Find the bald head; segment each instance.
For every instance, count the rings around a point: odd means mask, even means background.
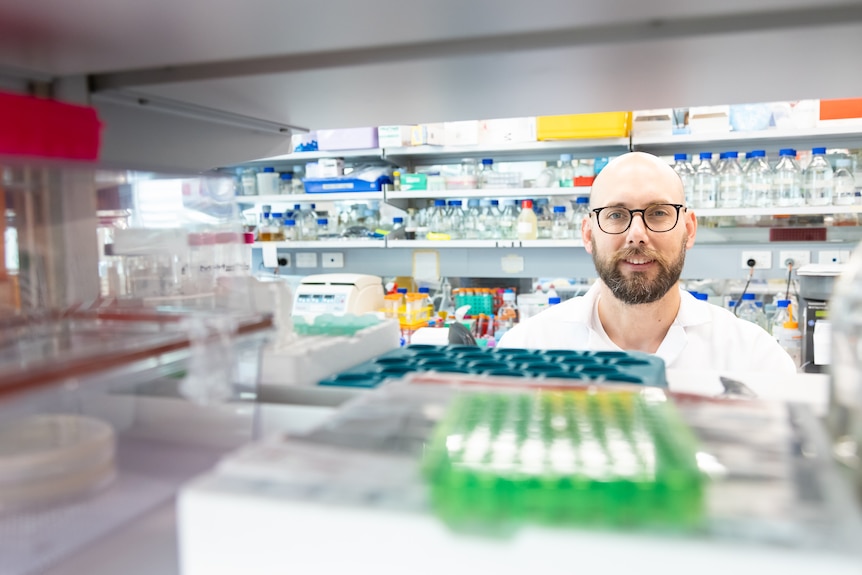
[[[609,162],[596,178],[592,186],[590,197],[591,208],[609,205],[618,205],[634,204],[638,207],[651,203],[677,203],[684,204],[685,196],[682,182],[672,167],[658,157],[642,152],[632,152],[621,155]]]

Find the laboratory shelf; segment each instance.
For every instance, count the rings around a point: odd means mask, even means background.
[[[694,208],[688,207],[699,217],[742,216],[781,215],[818,215],[835,214],[862,213],[862,205],[850,205],[846,206],[830,205],[820,206],[776,207],[758,208],[754,207],[732,208]]]
[[[297,152],[269,157],[241,163],[232,167],[256,167],[286,165],[297,165],[325,158],[341,158],[356,163],[363,161],[374,161],[379,162],[384,160],[384,150],[380,148],[370,148],[368,149]]]
[[[580,239],[558,240],[552,240],[546,239],[536,240],[485,239],[487,240],[387,240],[387,248],[394,248],[423,249],[434,248],[446,249],[459,248],[555,248],[582,247],[583,243]]]
[[[545,160],[562,153],[570,153],[574,156],[592,157],[604,154],[622,154],[630,150],[630,141],[628,137],[615,138],[586,139],[512,143],[489,145],[455,146],[421,146],[384,149],[385,157],[396,164],[412,161],[418,162],[428,160],[443,163],[457,161],[463,158],[492,158],[496,161],[504,159],[517,159],[518,161]]]
[[[474,189],[432,191],[426,190],[404,191],[391,191],[386,193],[386,201],[389,202],[402,199],[454,199],[477,198],[522,198],[526,199],[539,197],[562,196],[588,196],[591,188],[587,186],[579,186],[567,188],[512,188]]]
[[[351,192],[307,194],[273,195],[243,196],[236,196],[236,202],[240,204],[251,204],[258,205],[267,204],[271,205],[284,204],[309,203],[316,203],[342,201],[380,201],[384,200],[384,192],[380,191],[373,191],[369,192]]]
[[[269,246],[273,246],[277,249],[296,249],[315,250],[338,249],[375,248],[385,248],[385,242],[381,239],[334,239],[332,240],[310,241],[287,241],[265,242],[256,242],[251,245],[255,248],[261,248]]]
[[[776,150],[780,148],[791,148],[804,149],[818,146],[835,147],[850,147],[862,144],[862,125],[857,124],[803,129],[777,129],[747,132],[735,132],[692,134],[669,136],[643,136],[633,135],[631,141],[631,150],[670,154],[675,153],[709,151],[716,153],[729,150],[745,151],[761,148]]]

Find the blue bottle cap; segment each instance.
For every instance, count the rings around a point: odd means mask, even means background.
[[[563,161],[569,161],[569,163],[572,159],[572,155],[570,154],[561,154],[560,156],[560,160]]]
[[[280,179],[285,181],[294,179],[293,178],[293,173],[291,172],[280,173]]]
[[[699,155],[700,160],[711,160],[713,155],[711,152],[701,152]]]
[[[493,165],[493,159],[488,158],[484,158],[481,160],[481,164],[484,166],[488,166]]]
[[[454,206],[457,207],[461,207],[463,203],[462,200],[454,200],[450,203]]]
[[[684,153],[678,153],[674,154],[674,160],[677,161],[684,161],[688,159],[688,155]]]
[[[283,213],[277,212],[273,212],[272,214],[271,212],[271,217],[274,218],[278,219],[282,217],[283,217]]]
[[[581,196],[576,199],[576,204],[587,204],[589,203],[589,199],[590,198]]]
[[[408,291],[408,289],[406,288],[397,288],[397,293],[402,294],[406,294]]]
[[[550,297],[548,300],[548,304],[551,305],[555,305],[560,303],[562,298],[558,297]]]
[[[755,298],[755,294],[751,293],[746,293],[742,295],[742,299],[743,301],[754,300]]]
[[[418,289],[418,293],[423,294],[428,294],[429,292],[430,291],[428,287],[419,287]]]
[[[752,157],[764,157],[767,155],[766,154],[765,150],[753,150],[751,153]]]
[[[736,151],[729,151],[727,152],[726,153],[726,157],[729,158],[738,158],[738,152]]]
[[[446,205],[446,201],[441,199],[435,199],[434,202],[434,206],[444,206]]]
[[[556,213],[565,213],[566,211],[566,207],[564,206],[554,206],[553,208],[553,212]]]
[[[491,206],[498,206],[499,204],[499,200],[493,199],[491,201]]]
[[[320,225],[328,225],[328,219],[326,218],[320,218],[318,219],[317,220],[317,224]]]
[[[824,147],[814,147],[816,148],[812,148],[812,154],[821,155],[825,155],[826,153],[826,148]]]
[[[264,173],[272,173],[275,171],[274,168],[275,167],[264,167],[263,170]]]
[[[754,153],[750,151],[745,153],[745,159],[751,159],[753,156],[754,158]]]
[[[784,299],[780,299],[782,300],[777,300],[776,304],[777,308],[786,308],[790,305],[790,300]]]
[[[791,156],[795,158],[796,154],[796,150],[794,149],[789,148],[779,149],[779,155],[782,156]]]
[[[393,223],[403,223],[403,217],[394,217],[393,219]]]
[[[296,223],[294,219],[288,219],[284,222],[286,226],[295,226]]]

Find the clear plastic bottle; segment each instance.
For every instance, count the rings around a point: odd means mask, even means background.
[[[292,189],[291,194],[296,195],[305,193],[304,183],[303,183],[301,175],[303,173],[295,171],[294,170],[292,180]]]
[[[478,179],[478,187],[484,189],[494,188],[494,166],[493,159],[487,158],[483,158],[481,161],[481,166]]]
[[[766,330],[765,320],[765,316],[761,310],[757,307],[755,300],[755,294],[749,293],[744,293],[736,316],[740,318],[760,326]]]
[[[446,207],[446,201],[441,199],[434,200],[433,207],[429,213],[427,225],[429,234],[447,234]]]
[[[317,220],[317,240],[331,239],[332,235],[333,235],[329,227],[329,218],[320,218],[320,216]]]
[[[780,324],[778,319],[773,320],[773,328],[772,333],[781,347],[790,355],[797,367],[801,367],[802,341],[802,335],[793,306],[788,300],[780,300],[787,303],[782,314],[782,320]],[[777,319],[780,312],[776,312]]]
[[[256,175],[257,181],[257,189],[259,195],[277,195],[279,192],[279,176],[273,167],[264,167],[263,170]]]
[[[559,187],[559,179],[556,167],[549,162],[545,162],[545,167],[536,178],[535,183],[535,188],[554,188]]]
[[[853,205],[855,202],[855,179],[851,170],[852,162],[849,158],[841,158],[836,161],[836,169],[833,176],[833,205]]]
[[[812,156],[811,161],[804,171],[802,176],[803,180],[804,198],[807,205],[815,206],[832,205],[833,183],[833,169],[826,157],[826,147],[818,147],[812,149]]]
[[[566,214],[566,206],[553,206],[553,213],[552,231],[551,235],[552,239],[563,240],[572,238],[572,232],[569,220]]]
[[[533,204],[532,200],[522,200],[521,209],[517,219],[517,238],[520,240],[534,240],[538,238],[537,217],[533,209]]]
[[[708,152],[703,152],[699,154],[700,162],[695,171],[695,198],[696,204],[692,207],[701,208],[715,208],[719,190],[719,183],[714,169],[712,165],[712,153]]]
[[[673,168],[679,176],[682,183],[685,195],[685,201],[688,206],[695,206],[695,189],[694,168],[688,160],[688,155],[683,153],[678,153],[674,155],[674,163]]]
[[[575,178],[574,168],[572,164],[572,154],[561,154],[557,169],[557,174],[559,185],[559,187],[574,187],[574,176]]]
[[[249,196],[258,195],[257,182],[257,170],[253,168],[247,168],[242,170],[241,175],[241,182],[243,193],[243,195]]]
[[[313,241],[317,240],[317,215],[314,209],[314,204],[306,203],[308,204],[300,204],[300,212],[301,216],[299,219],[299,232],[301,235],[300,239],[306,241]]]
[[[773,206],[773,173],[766,158],[765,150],[753,150],[745,171],[745,184],[742,203],[744,207],[756,207],[767,208]]]
[[[280,174],[279,175],[279,186],[278,193],[281,195],[288,195],[292,194],[293,190],[293,172],[285,172]]]
[[[503,302],[499,308],[496,316],[497,322],[497,326],[494,336],[498,342],[502,335],[513,327],[518,323],[518,309],[516,303],[516,295],[512,289],[506,289],[503,294]]]
[[[464,225],[464,213],[462,200],[453,200],[449,202],[450,206],[447,215],[448,220],[447,225],[451,239],[459,239],[463,237]]]
[[[517,207],[517,200],[511,199],[503,200],[502,209],[498,219],[498,227],[500,239],[517,239],[518,235],[518,221],[519,213]]]
[[[480,200],[474,198],[468,200],[468,209],[464,215],[463,224],[463,235],[464,239],[480,239],[482,226],[481,219],[481,215]]]
[[[779,163],[774,167],[773,178],[773,195],[776,205],[780,207],[785,207],[800,206],[804,205],[804,198],[801,191],[801,171],[795,158],[797,152],[793,149],[787,148],[779,150]]]
[[[537,235],[538,239],[551,239],[553,223],[554,219],[549,202],[547,198],[539,198],[534,203],[534,210],[537,220]]]
[[[581,228],[583,220],[589,217],[589,198],[587,197],[581,196],[576,199],[572,215],[570,219],[570,227],[573,235],[578,233]]]
[[[776,311],[772,318],[769,328],[770,334],[771,332],[773,336],[777,341],[779,338],[779,333],[785,322],[789,321],[789,312],[788,307],[790,304],[790,300],[784,299],[780,299],[776,301]]]
[[[744,181],[742,169],[738,162],[738,152],[734,151],[729,151],[721,154],[721,163],[718,170],[719,180],[719,191],[718,206],[724,208],[737,208],[742,206],[742,200],[744,185]]]
[[[855,180],[851,168],[851,160],[848,158],[841,158],[836,161],[836,170],[833,177],[833,204],[839,206],[849,206],[855,204]],[[833,225],[838,226],[855,226],[859,224],[857,214],[853,213],[836,213],[834,216]]]
[[[291,218],[287,218],[289,219],[284,220],[283,233],[283,241],[298,241],[300,238],[300,231],[298,228],[296,220]]]

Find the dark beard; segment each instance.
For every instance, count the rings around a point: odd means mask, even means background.
[[[652,303],[662,298],[678,282],[684,265],[685,255],[685,238],[682,244],[679,255],[672,261],[667,260],[655,251],[643,248],[625,248],[607,259],[599,257],[594,237],[592,243],[594,264],[602,281],[606,284],[617,299],[628,305],[634,305]],[[650,281],[646,274],[641,272],[635,272],[626,277],[621,271],[618,265],[621,261],[636,257],[641,257],[652,260],[660,267],[655,280]]]

